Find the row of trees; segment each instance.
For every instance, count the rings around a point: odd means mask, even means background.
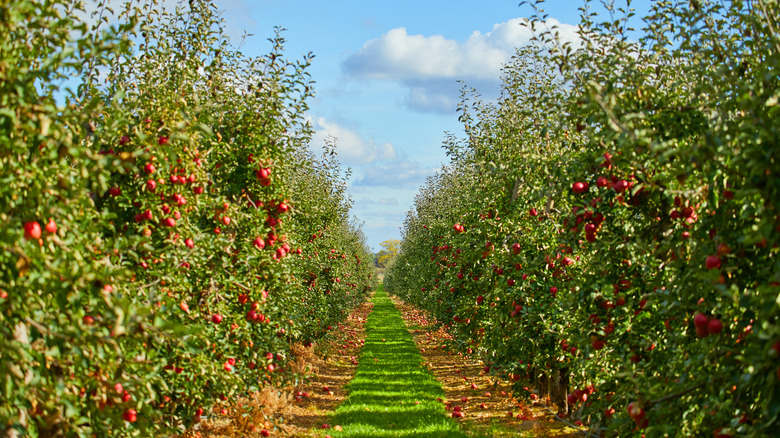
[[[778,175],[780,110],[780,4],[769,1],[693,1],[687,4],[656,2],[645,19],[642,39],[629,39],[632,11],[607,2],[608,16],[601,22],[585,1],[577,40],[566,43],[539,8],[527,25],[537,37],[505,67],[502,97],[493,105],[465,96],[460,113],[468,137],[445,143],[452,162],[422,188],[406,220],[400,254],[384,279],[387,290],[431,312],[452,332],[456,346],[486,362],[491,373],[514,379],[519,396],[528,380],[554,382],[547,387],[569,389],[560,395],[548,390],[561,413],[584,422],[593,434],[616,436],[769,436],[780,427],[780,179]]]
[[[276,34],[270,54],[250,59],[233,49],[223,32],[213,3],[197,0],[172,13],[151,2],[128,3],[119,11],[100,5],[92,16],[72,1],[3,0],[0,4],[0,320],[0,436],[162,436],[187,430],[214,407],[268,385],[279,385],[297,378],[287,370],[291,343],[315,341],[365,297],[373,282],[371,260],[362,232],[350,219],[344,180],[335,161],[309,153],[310,128],[303,117],[313,90],[306,69],[311,58],[288,62],[282,54],[283,38]]]

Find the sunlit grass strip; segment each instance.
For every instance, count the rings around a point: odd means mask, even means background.
[[[380,285],[374,298],[374,308],[367,321],[365,345],[362,351],[356,376],[347,387],[349,398],[336,410],[330,425],[339,425],[344,429],[340,431],[332,429],[327,432],[333,437],[465,437],[454,420],[448,417],[442,405],[435,398],[444,397],[442,387],[422,364],[422,358],[398,311]]]

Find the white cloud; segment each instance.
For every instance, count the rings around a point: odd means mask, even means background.
[[[352,167],[354,172],[351,182],[352,192],[357,194],[361,187],[369,186],[406,187],[419,185],[429,176],[436,172],[437,168],[426,168],[418,162],[409,160],[406,154],[396,148],[390,142],[378,143],[372,138],[367,139],[355,131],[323,118],[310,119],[315,131],[310,142],[310,146],[313,150],[317,150],[331,139],[335,139],[335,146],[339,161],[344,165]],[[393,205],[386,202],[384,205]]]
[[[336,138],[336,148],[340,162],[350,166],[362,165],[377,161],[390,161],[398,159],[398,153],[393,145],[388,142],[379,144],[373,139],[365,139],[359,133],[322,118],[318,118],[312,121],[315,131],[311,143],[316,148],[324,145],[329,137]]]
[[[366,42],[359,51],[347,57],[341,67],[350,77],[397,81],[408,89],[406,104],[412,108],[424,111],[452,112],[458,100],[460,87],[456,81],[461,80],[472,86],[481,86],[492,94],[498,92],[502,67],[509,62],[516,49],[528,43],[533,35],[523,23],[525,18],[515,18],[506,22],[495,24],[490,32],[484,33],[475,30],[465,41],[460,42],[437,35],[409,35],[405,28],[392,29],[378,38]],[[549,28],[557,25],[562,41],[577,41],[576,26],[562,23],[550,18],[545,24]]]

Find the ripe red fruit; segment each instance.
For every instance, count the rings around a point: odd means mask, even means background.
[[[188,238],[184,242],[186,247],[190,249],[194,248],[194,242],[193,240]]]
[[[227,226],[228,225],[232,222],[231,221],[230,217],[224,216],[221,220],[222,223]]]
[[[698,328],[705,328],[708,326],[709,320],[707,316],[701,313],[696,313],[694,316],[694,325]]]
[[[718,256],[712,255],[706,258],[705,262],[705,266],[708,270],[721,268],[721,260]]]
[[[457,233],[461,233],[466,229],[460,224],[456,224],[453,226],[453,230]]]
[[[479,306],[484,300],[484,297],[482,296],[478,296],[476,301]]]
[[[510,287],[515,285],[515,280],[510,278],[510,279],[507,280],[507,285],[510,286]]]
[[[712,318],[709,322],[707,326],[707,330],[709,334],[715,335],[720,334],[723,328],[723,325],[721,321],[715,318]]]
[[[116,197],[121,195],[121,189],[117,187],[114,187],[109,189],[109,193],[112,197]]]
[[[517,255],[521,253],[522,249],[522,247],[519,243],[515,243],[512,247],[512,250],[513,254]]]
[[[170,217],[165,219],[164,218],[163,225],[164,225],[168,227],[174,227],[176,226],[176,222],[174,218]]]
[[[567,401],[568,405],[574,405],[578,401],[577,397],[573,394],[569,394],[567,397]]]
[[[576,194],[580,194],[588,190],[588,185],[587,183],[579,182],[575,182],[572,187],[573,192]]]
[[[529,212],[529,215],[533,217],[534,217],[538,216],[538,212],[535,208],[531,208]]]
[[[263,239],[259,236],[257,236],[255,240],[254,238],[253,244],[256,248],[261,249],[262,249],[265,247],[265,243]]]
[[[45,228],[47,232],[52,234],[56,233],[57,229],[57,226],[53,219],[50,218],[48,223],[46,224]]]
[[[39,239],[41,236],[41,229],[40,224],[36,221],[32,221],[24,224],[24,237],[28,239]]]
[[[157,183],[156,182],[154,179],[151,179],[146,182],[146,186],[147,190],[151,192],[155,192]]]
[[[558,291],[558,288],[554,286],[550,288],[550,292],[552,295],[556,295]]]
[[[607,178],[603,177],[599,177],[596,182],[598,187],[606,187],[609,185],[609,181]]]
[[[266,179],[270,178],[271,174],[271,172],[270,168],[262,168],[256,172],[256,177],[259,179]]]
[[[155,167],[152,163],[146,163],[144,167],[144,172],[148,173],[146,174],[151,174],[155,172],[156,168]]]
[[[213,323],[218,324],[222,322],[223,318],[222,316],[218,314],[213,314],[215,315],[212,315],[211,319]]]
[[[266,429],[262,429],[260,432],[260,435],[263,437],[268,437],[270,436],[270,432]]]
[[[644,415],[644,411],[643,408],[636,403],[635,402],[631,402],[627,407],[628,412],[631,417],[636,419],[636,418]]]
[[[289,211],[289,206],[285,203],[280,203],[277,207],[277,211],[278,213],[283,214]]]
[[[605,344],[603,340],[602,340],[599,339],[592,342],[592,347],[596,350],[600,350],[604,348],[605,346]]]
[[[629,185],[627,181],[625,180],[619,180],[613,184],[613,189],[618,193],[622,193],[627,189]]]
[[[124,411],[122,415],[123,420],[131,423],[136,422],[137,418],[137,413],[135,409],[129,409],[125,411]]]

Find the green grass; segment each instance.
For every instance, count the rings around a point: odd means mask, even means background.
[[[449,418],[441,403],[436,401],[436,397],[445,397],[441,386],[422,364],[422,358],[398,311],[380,285],[373,300],[374,308],[366,323],[366,339],[355,378],[347,387],[348,397],[331,418],[331,426],[340,425],[344,431],[327,430],[332,437],[366,438],[371,437],[415,437],[424,438],[445,437],[462,438],[466,437],[453,419]]]

